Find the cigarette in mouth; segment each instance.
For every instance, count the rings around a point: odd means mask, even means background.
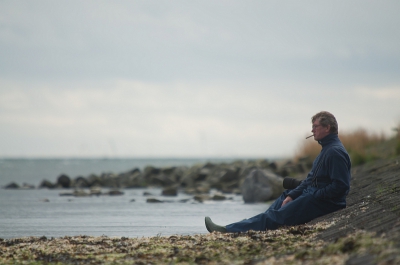
[[[315,135],[311,135],[305,138],[306,139],[307,139]]]

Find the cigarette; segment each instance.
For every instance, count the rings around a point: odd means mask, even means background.
[[[305,138],[306,139],[307,139],[315,135],[311,135]]]

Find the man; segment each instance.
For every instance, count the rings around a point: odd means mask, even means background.
[[[351,164],[349,156],[347,152],[338,137],[338,126],[335,116],[328,112],[322,111],[312,117],[312,132],[315,140],[322,146],[322,150],[313,163],[311,170],[304,181],[298,186],[291,190],[285,190],[279,198],[269,207],[267,211],[251,218],[224,226],[220,226],[213,223],[209,217],[205,218],[206,229],[210,232],[216,231],[221,232],[245,232],[250,230],[261,231],[276,229],[285,225],[289,226],[303,224],[323,215],[333,212],[346,207],[346,197],[350,188],[350,174]]]

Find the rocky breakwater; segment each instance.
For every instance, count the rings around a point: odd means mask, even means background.
[[[104,173],[100,175],[78,176],[74,178],[64,174],[60,175],[55,183],[48,180],[43,180],[37,188],[60,189],[73,189],[73,192],[64,192],[59,195],[67,196],[112,195],[118,195],[123,194],[120,189],[158,187],[162,187],[162,196],[175,196],[180,192],[193,195],[194,199],[201,202],[205,200],[222,200],[226,199],[226,194],[242,194],[245,202],[249,203],[256,202],[262,202],[275,199],[283,191],[282,182],[284,176],[299,176],[303,177],[308,165],[304,160],[297,163],[290,161],[270,161],[263,159],[259,160],[240,160],[229,163],[212,163],[198,164],[190,167],[180,166],[165,167],[161,168],[152,166],[148,166],[141,170],[137,168],[117,174],[113,173]],[[105,194],[101,192],[102,187],[111,190]],[[217,191],[217,193],[211,194],[211,191]]]

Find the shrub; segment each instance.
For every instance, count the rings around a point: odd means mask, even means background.
[[[339,137],[351,157],[352,163],[354,165],[359,165],[375,159],[380,156],[374,153],[373,148],[369,148],[387,139],[383,134],[379,134],[381,135],[369,133],[364,129],[359,129],[352,132],[339,132]],[[304,141],[299,147],[295,155],[295,160],[297,160],[304,157],[308,157],[314,160],[321,150],[321,146],[315,141]],[[400,143],[399,148],[400,150]]]
[[[395,150],[395,154],[398,155],[400,155],[400,141],[398,138]]]

